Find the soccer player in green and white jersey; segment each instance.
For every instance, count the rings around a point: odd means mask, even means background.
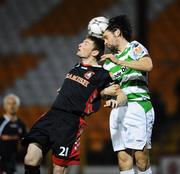
[[[152,174],[150,164],[149,153],[149,149],[151,149],[151,139],[152,129],[154,121],[154,111],[150,99],[147,81],[147,72],[151,71],[152,67],[152,62],[147,50],[143,45],[136,41],[131,41],[132,28],[128,19],[126,15],[121,15],[112,18],[109,20],[109,24],[106,30],[103,35],[103,38],[107,47],[111,50],[115,51],[117,54],[106,54],[102,56],[102,60],[105,60],[104,68],[109,71],[113,79],[119,82],[120,86],[124,93],[128,96],[128,100],[127,105],[112,110],[110,117],[110,129],[112,142],[114,151],[117,152],[119,166],[120,170],[120,174],[134,174],[133,163],[133,157],[135,157],[136,165],[138,169],[138,174]]]

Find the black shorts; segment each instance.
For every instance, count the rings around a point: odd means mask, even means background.
[[[46,154],[48,150],[52,149],[52,159],[55,164],[62,166],[75,165],[79,165],[80,157],[80,137],[83,131],[84,126],[86,125],[85,120],[82,118],[76,115],[60,110],[50,110],[50,111],[41,116],[35,123],[26,137],[23,138],[22,143],[22,144],[27,145],[31,143],[38,143],[42,148],[43,154]]]

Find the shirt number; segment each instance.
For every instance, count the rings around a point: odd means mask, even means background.
[[[60,147],[61,153],[60,151],[59,156],[67,156],[68,154],[69,148],[68,147],[66,148],[62,146]]]

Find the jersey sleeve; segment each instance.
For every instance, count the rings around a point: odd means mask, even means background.
[[[143,45],[136,41],[132,42],[132,44],[130,53],[130,57],[135,60],[137,60],[145,56],[145,55],[149,55],[148,51]]]

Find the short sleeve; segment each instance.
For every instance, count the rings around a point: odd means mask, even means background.
[[[134,42],[131,42],[131,46],[130,57],[135,60],[137,60],[145,56],[145,55],[149,55],[149,54],[147,50],[143,45],[136,41],[132,41]]]

